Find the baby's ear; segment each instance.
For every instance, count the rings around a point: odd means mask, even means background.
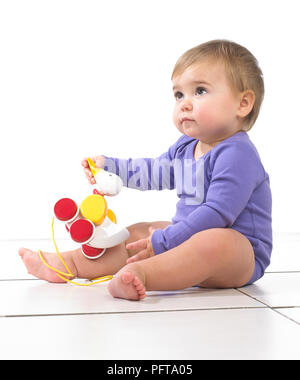
[[[240,94],[240,102],[238,110],[238,116],[242,118],[246,117],[252,110],[255,102],[255,93],[251,90],[247,90]]]

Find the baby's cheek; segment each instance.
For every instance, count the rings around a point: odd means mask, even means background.
[[[200,125],[206,126],[208,127],[214,124],[216,120],[216,110],[212,110],[208,107],[203,106],[197,111],[196,118]]]
[[[173,121],[174,125],[178,128],[177,129],[181,130],[179,129],[181,128],[178,114],[175,110],[173,113]]]

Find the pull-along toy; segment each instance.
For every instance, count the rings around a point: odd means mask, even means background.
[[[123,185],[121,178],[100,168],[96,168],[94,162],[90,159],[87,160],[91,171],[96,181],[97,188],[93,190],[93,194],[86,197],[81,203],[79,207],[75,201],[70,198],[63,198],[57,201],[54,206],[54,216],[52,222],[52,239],[58,256],[62,262],[68,273],[62,272],[48,264],[42,255],[41,249],[38,253],[43,263],[50,269],[56,272],[57,276],[68,282],[82,286],[88,286],[97,283],[110,280],[113,276],[109,275],[94,279],[87,283],[79,283],[72,281],[65,277],[74,277],[67,265],[60,254],[54,236],[54,220],[55,218],[64,223],[69,234],[72,240],[81,245],[81,251],[84,256],[89,259],[96,259],[100,257],[105,253],[107,248],[115,246],[126,240],[129,236],[129,231],[125,228],[121,227],[117,224],[116,217],[113,211],[107,208],[107,203],[104,195],[116,195],[120,192]]]

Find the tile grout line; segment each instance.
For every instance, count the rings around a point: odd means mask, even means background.
[[[1,279],[0,277],[0,282],[3,281],[28,281],[26,280],[30,281],[35,280],[44,281],[46,280],[41,280],[37,278],[5,278]],[[300,270],[292,271],[277,271],[267,272],[264,274],[285,274],[296,273],[300,273]],[[236,288],[231,288],[234,289],[238,289]]]
[[[248,294],[237,288],[236,289],[236,290],[249,297],[264,305],[269,309],[275,312],[281,316],[282,316],[292,322],[298,324],[296,325],[300,325],[300,323],[297,321],[278,311],[277,309],[280,308],[293,308],[296,306],[292,306],[278,307],[273,307],[262,301],[256,298],[255,297]]]
[[[288,316],[280,312],[278,309],[287,308],[294,308],[295,306],[293,307],[283,307],[271,308],[272,310],[280,315],[293,322],[297,324],[298,325],[300,325],[300,322],[299,322]]]
[[[273,271],[265,272],[265,275],[270,274],[274,274],[289,273],[300,273],[300,271],[298,270],[291,270],[287,271]]]
[[[206,311],[239,310],[249,310],[258,309],[260,310],[268,308],[266,307],[258,307],[254,306],[252,307],[228,307],[212,308],[190,309],[184,309],[162,310],[154,310],[132,311],[119,311],[97,312],[91,312],[65,313],[57,314],[59,313],[47,314],[18,314],[4,315],[0,315],[0,321],[2,317],[3,318],[16,318],[21,317],[19,318],[34,317],[56,317],[88,315],[97,315],[128,314],[132,314],[155,313],[164,313],[179,312],[202,311]]]
[[[241,288],[235,288],[236,290],[244,295],[245,295],[250,298],[264,305],[265,307],[270,308],[272,308],[269,305],[262,301],[258,299],[253,296],[252,296],[241,290]]]

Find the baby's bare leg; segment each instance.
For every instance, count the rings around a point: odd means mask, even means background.
[[[149,222],[151,223],[143,222],[132,225],[127,228],[130,234],[128,240],[115,247],[108,248],[104,255],[98,259],[92,260],[85,258],[80,252],[73,255],[72,259],[77,271],[77,278],[93,278],[117,273],[120,269],[126,265],[126,262],[129,257],[137,252],[129,252],[126,248],[127,244],[146,237],[149,235],[149,227],[158,228],[164,228],[171,223],[162,221],[160,222]]]
[[[74,254],[72,258],[74,264],[77,270],[77,278],[86,278],[90,279],[111,274],[116,274],[120,269],[126,265],[126,262],[129,257],[137,252],[129,252],[126,248],[127,244],[146,237],[149,235],[149,227],[158,228],[164,228],[171,223],[169,222],[165,222],[151,222],[150,223],[144,222],[132,225],[127,228],[130,234],[129,238],[124,242],[117,246],[107,249],[104,255],[97,259],[93,260],[87,259],[81,254]]]
[[[145,290],[175,290],[184,289],[195,285],[199,285],[205,287],[224,288],[239,287],[247,283],[251,277],[254,269],[254,252],[249,240],[237,231],[230,229],[211,229],[197,233],[188,240],[179,246],[164,253],[144,260],[129,264],[123,268],[109,284],[109,289],[112,295],[116,297],[135,299],[140,299],[144,298]]]
[[[93,278],[117,273],[126,263],[126,261],[130,255],[134,254],[136,252],[128,252],[125,244],[144,238],[149,235],[149,227],[158,228],[165,228],[170,222],[154,222],[152,223],[140,223],[127,227],[130,233],[130,237],[127,241],[115,247],[107,249],[104,255],[97,259],[91,260],[83,256],[80,248],[74,250],[60,253],[70,270],[74,275],[74,277],[91,279]],[[65,282],[57,276],[55,272],[45,266],[37,253],[25,248],[20,248],[19,253],[29,273],[41,279],[51,282]],[[50,253],[42,252],[43,255],[48,264],[61,271],[66,273],[66,270],[56,253]]]

